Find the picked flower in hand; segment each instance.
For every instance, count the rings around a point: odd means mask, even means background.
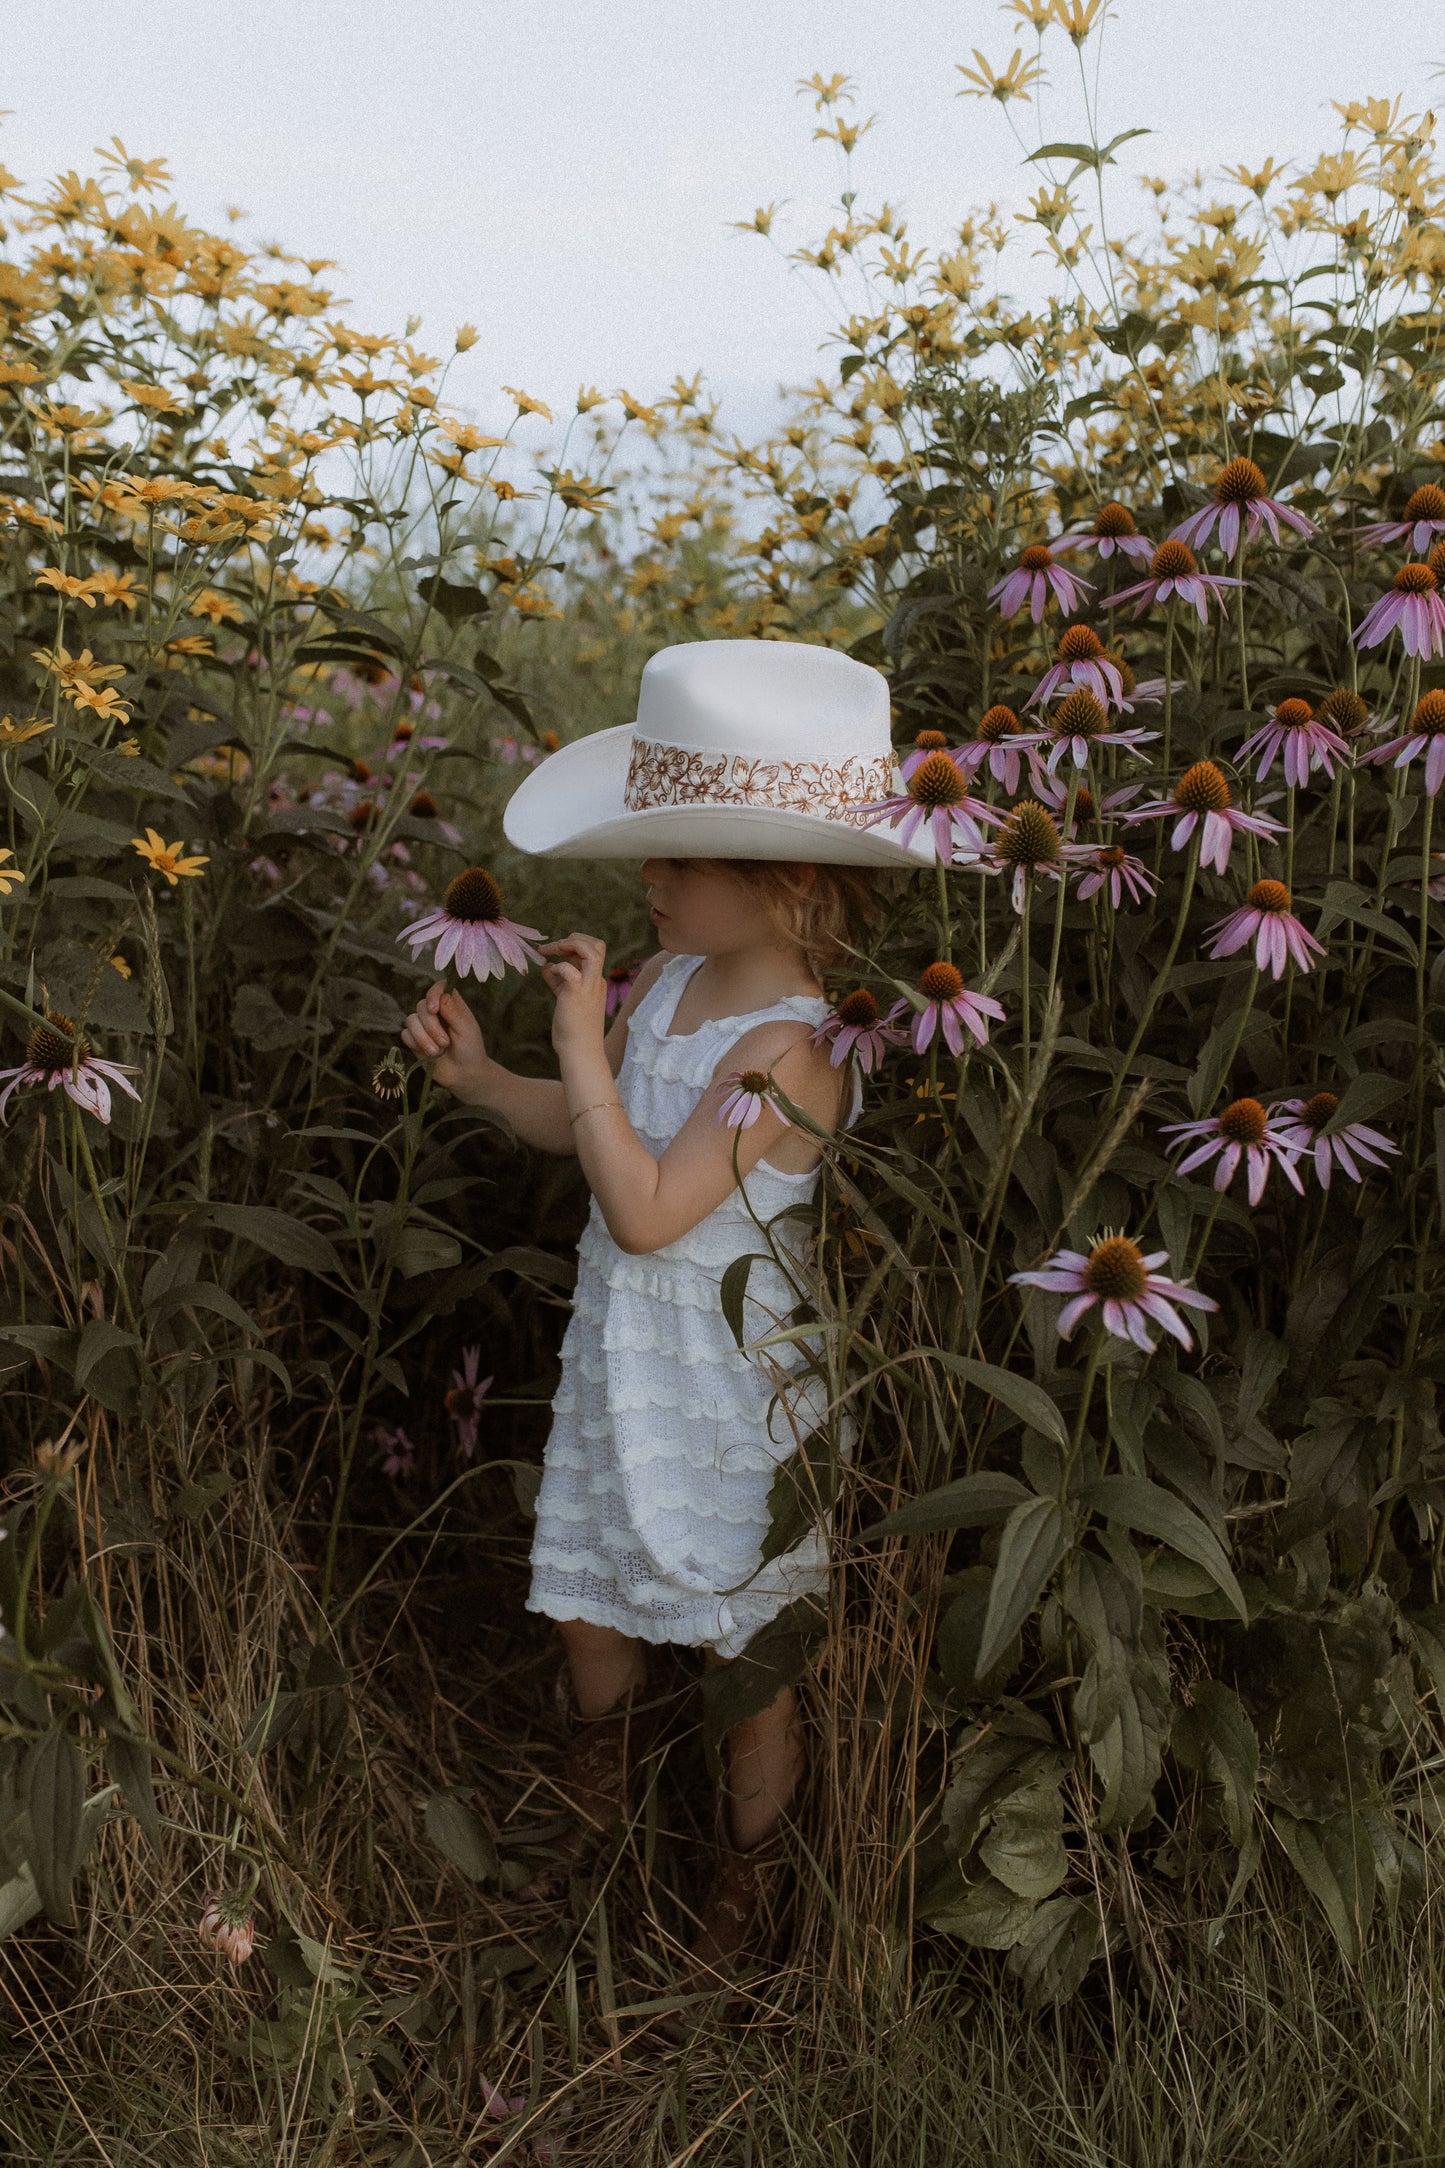
[[[1183,1283],[1164,1278],[1157,1269],[1171,1263],[1167,1251],[1145,1255],[1132,1239],[1106,1231],[1087,1253],[1061,1249],[1039,1269],[1010,1274],[1010,1283],[1071,1296],[1058,1315],[1059,1336],[1068,1339],[1084,1315],[1100,1302],[1105,1329],[1149,1354],[1158,1345],[1149,1330],[1150,1323],[1164,1326],[1187,1350],[1193,1346],[1192,1336],[1174,1306],[1180,1304],[1202,1311],[1217,1311],[1218,1303]]]
[[[765,1073],[751,1070],[732,1073],[723,1080],[724,1094],[718,1113],[718,1122],[732,1128],[748,1128],[754,1124],[766,1108],[787,1125],[787,1118],[773,1096],[772,1079]]]
[[[441,904],[396,936],[411,947],[414,956],[422,949],[433,945],[433,965],[438,971],[454,960],[459,977],[471,975],[483,980],[500,975],[509,967],[523,972],[542,959],[529,943],[541,938],[539,930],[513,921],[504,915],[502,891],[491,875],[480,867],[469,867],[453,878],[443,893]]]

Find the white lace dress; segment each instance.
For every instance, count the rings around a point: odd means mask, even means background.
[[[794,1374],[805,1358],[789,1345],[749,1357],[739,1349],[721,1308],[721,1281],[728,1264],[747,1251],[765,1254],[750,1270],[743,1323],[749,1343],[775,1330],[797,1299],[738,1190],[678,1240],[644,1256],[627,1255],[611,1239],[595,1200],[579,1245],[574,1311],[561,1347],[562,1371],[537,1501],[528,1610],[606,1625],[647,1641],[709,1646],[730,1657],[789,1601],[827,1586],[826,1536],[816,1528],[791,1552],[761,1565],[772,1477],[825,1406],[817,1378],[792,1377],[776,1405],[777,1367]],[[815,1026],[829,1011],[822,996],[791,996],[758,1011],[709,1021],[690,1034],[668,1034],[682,990],[702,958],[674,955],[631,1015],[617,1092],[646,1148],[659,1156],[680,1130],[734,1042],[764,1021],[792,1017]],[[819,1170],[791,1174],[761,1161],[746,1179],[747,1198],[763,1225],[814,1193]],[[800,1255],[797,1224],[785,1222],[771,1237],[784,1254]],[[846,1120],[857,1118],[857,1087]]]

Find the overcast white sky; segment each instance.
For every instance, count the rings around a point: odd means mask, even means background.
[[[1020,27],[991,0],[343,0],[28,0],[11,0],[9,45],[0,64],[0,158],[28,180],[94,164],[92,147],[119,133],[132,153],[169,158],[179,206],[195,220],[224,228],[227,205],[245,206],[241,235],[340,260],[334,283],[358,327],[393,331],[419,313],[426,350],[446,354],[457,323],[475,321],[482,337],[451,378],[453,397],[487,416],[504,381],[568,408],[581,380],[654,397],[677,374],[704,370],[732,427],[760,422],[777,383],[811,379],[832,317],[822,287],[785,261],[785,251],[823,232],[840,182],[836,150],[810,141],[815,115],[793,84],[816,70],[857,78],[860,115],[879,115],[853,162],[863,203],[885,196],[907,209],[911,240],[937,241],[983,199],[1020,207],[1033,184],[998,106],[956,96],[972,46],[1003,62]],[[1416,110],[1445,94],[1445,7],[1421,0],[1118,0],[1104,51],[1103,127],[1150,126],[1153,137],[1125,149],[1134,169],[1176,174],[1241,159],[1312,156],[1338,138],[1331,98],[1402,93]],[[1071,47],[1053,33],[1047,132],[1077,130]],[[770,198],[790,199],[776,229],[783,251],[728,229]],[[1131,184],[1118,200],[1126,217],[1144,209]]]

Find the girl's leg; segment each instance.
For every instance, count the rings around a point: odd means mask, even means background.
[[[585,1718],[601,1717],[632,1690],[641,1689],[647,1675],[644,1643],[615,1629],[577,1620],[559,1621],[559,1629],[566,1649],[578,1711]]]
[[[734,1727],[728,1738],[727,1772],[723,1789],[728,1802],[732,1842],[739,1851],[750,1850],[768,1836],[792,1803],[806,1763],[796,1692],[786,1687],[766,1710]]]

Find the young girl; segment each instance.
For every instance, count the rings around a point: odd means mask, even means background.
[[[818,1529],[782,1558],[760,1561],[776,1467],[822,1418],[823,1404],[795,1346],[742,1352],[720,1308],[721,1279],[732,1260],[754,1251],[743,1314],[749,1343],[782,1326],[797,1296],[760,1230],[815,1190],[821,1148],[767,1101],[747,1124],[732,1123],[739,1077],[768,1077],[825,1132],[855,1117],[858,1097],[815,1034],[829,1013],[817,970],[844,962],[876,913],[880,871],[922,858],[864,822],[894,785],[885,684],[877,673],[831,651],[775,642],[717,642],[665,650],[646,666],[636,726],[577,741],[529,776],[508,807],[507,833],[522,847],[558,855],[639,855],[659,945],[608,1031],[604,943],[582,932],[542,944],[560,1081],[518,1076],[491,1060],[467,1003],[438,981],[406,1022],[404,1040],[463,1101],[500,1111],[525,1143],[578,1157],[592,1194],[537,1507],[529,1607],[559,1622],[577,1709],[565,1787],[581,1817],[612,1830],[624,1811],[629,1703],[644,1683],[647,1643],[698,1645],[726,1661],[791,1600],[827,1586],[826,1539]],[[693,1956],[698,1968],[713,1966],[745,1941],[764,1891],[765,1844],[794,1800],[804,1764],[796,1698],[790,1689],[728,1738],[725,1826]],[[794,1221],[769,1231],[796,1271],[804,1261]]]

